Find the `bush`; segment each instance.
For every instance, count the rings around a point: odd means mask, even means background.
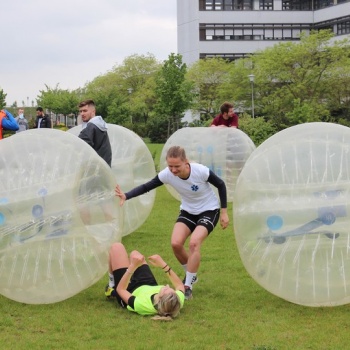
[[[239,121],[239,128],[250,137],[253,142],[254,142],[255,146],[259,146],[263,142],[273,135],[277,132],[277,130],[270,121],[267,121],[262,117],[253,118],[247,115],[243,115]]]

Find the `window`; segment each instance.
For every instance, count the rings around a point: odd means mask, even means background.
[[[250,54],[242,53],[225,53],[221,54],[205,53],[200,53],[200,59],[210,58],[219,57],[225,59],[229,61],[233,61],[238,59],[250,56]]]
[[[314,6],[315,10],[321,9],[324,8],[331,6],[335,5],[334,4],[334,0],[315,0],[315,2]]]
[[[253,10],[253,4],[254,0],[200,0],[199,3],[199,9],[201,10],[212,11],[223,11],[244,10]],[[272,2],[272,0],[267,1],[267,0],[264,1],[268,2]]]
[[[350,20],[348,21],[346,21],[338,24],[337,27],[337,33],[338,35],[349,34],[350,32]]]
[[[283,0],[282,3],[282,10],[301,10],[303,11],[312,10],[312,0]]]
[[[259,3],[259,9],[262,10],[273,10],[273,0],[260,0]]]

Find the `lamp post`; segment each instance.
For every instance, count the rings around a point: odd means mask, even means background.
[[[252,100],[252,104],[251,102],[252,108],[252,117],[255,118],[254,105],[254,83],[255,75],[253,74],[252,74],[248,75],[248,76],[251,83],[251,87],[252,93],[251,92]]]
[[[131,87],[127,89],[127,90],[129,94],[129,97],[132,93],[133,91],[133,87],[132,89]],[[132,116],[130,112],[130,119],[132,125]],[[130,97],[129,99],[129,104],[130,102]]]

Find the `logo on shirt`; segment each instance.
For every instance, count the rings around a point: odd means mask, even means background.
[[[199,187],[196,185],[192,185],[191,187],[192,191],[196,191],[194,192],[198,191]]]

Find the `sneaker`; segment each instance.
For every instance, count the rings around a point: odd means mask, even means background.
[[[109,286],[108,284],[105,288],[105,295],[107,298],[114,297],[116,296],[116,292],[114,288],[110,287]]]
[[[189,300],[192,299],[192,289],[190,287],[186,286],[185,287],[185,300]]]
[[[192,285],[196,283],[197,283],[198,279],[197,275],[196,277],[193,278]],[[186,276],[185,276],[182,281],[183,283],[184,285],[186,281]]]

